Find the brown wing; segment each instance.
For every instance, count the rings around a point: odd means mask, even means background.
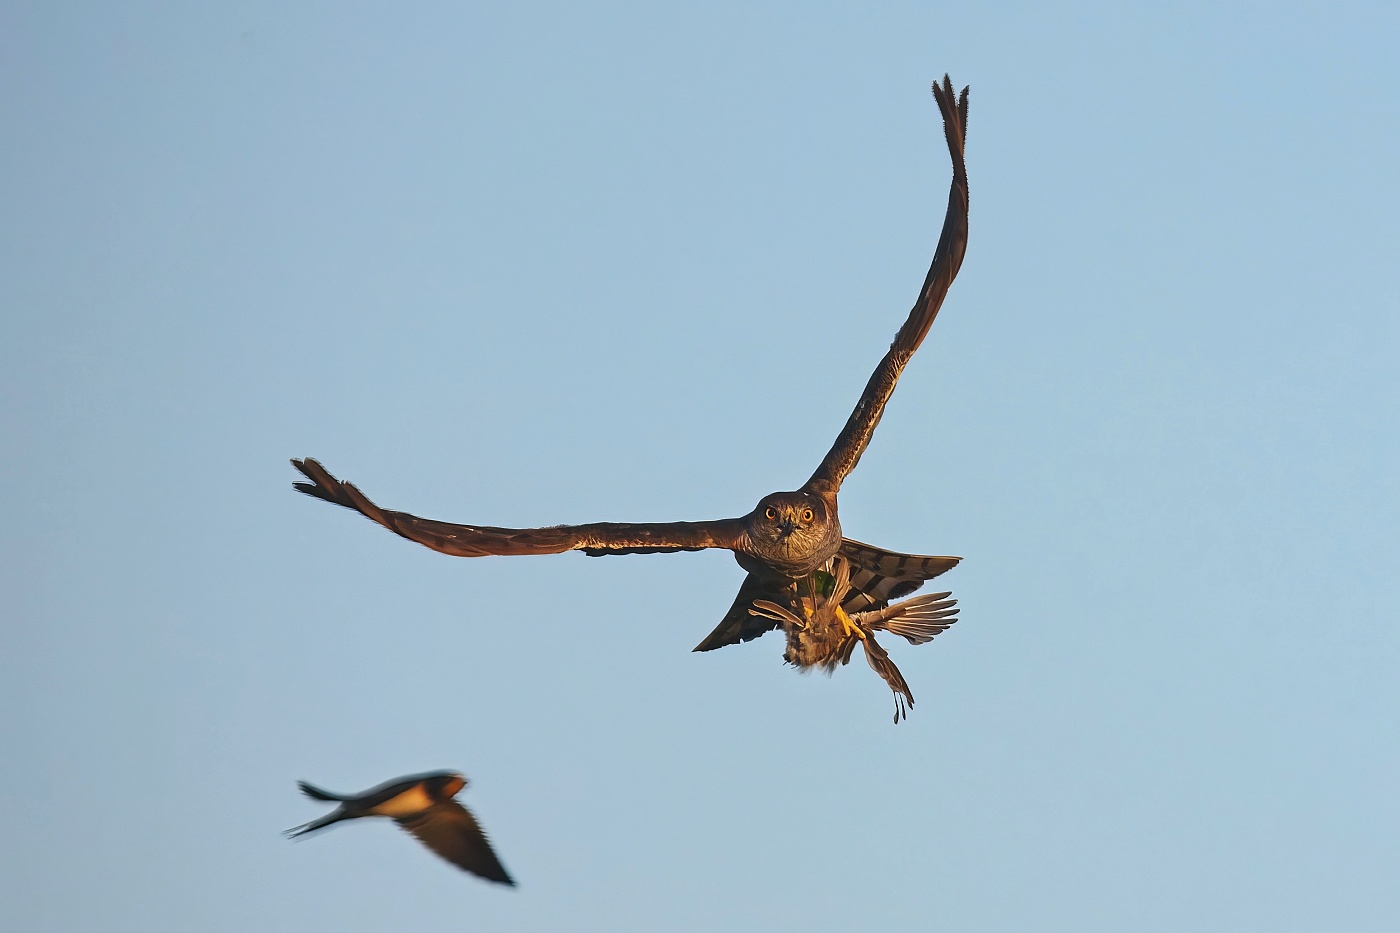
[[[901,718],[907,718],[906,701],[909,708],[915,704],[912,692],[899,670],[882,646],[877,643],[871,634],[860,640],[865,652],[866,659],[871,667],[887,684],[894,694],[895,704],[894,721],[897,725]]]
[[[770,601],[781,605],[789,601],[788,595],[774,589],[771,584],[762,582],[750,573],[743,583],[732,605],[718,625],[693,651],[702,652],[754,639],[778,627],[780,623],[776,618],[752,615],[749,610],[757,600]]]
[[[930,556],[906,554],[881,549],[849,539],[843,539],[839,554],[850,563],[850,589],[843,598],[841,605],[849,614],[885,607],[892,601],[917,590],[922,583],[945,572],[958,564],[962,558],[949,556]]]
[[[955,557],[915,555],[889,551],[844,538],[839,553],[847,561],[850,586],[841,600],[841,606],[849,614],[885,608],[890,602],[916,590],[925,581],[945,572],[958,564],[962,558]],[[770,616],[752,614],[750,610],[756,600],[767,600],[782,605],[789,601],[791,594],[777,591],[749,574],[727,613],[716,627],[693,651],[706,651],[754,639],[779,626],[779,622]],[[940,601],[949,594],[939,594]]]
[[[520,555],[551,554],[580,549],[590,556],[636,553],[658,553],[711,548],[739,549],[746,540],[740,520],[734,519],[705,522],[646,523],[599,523],[524,529],[463,525],[422,518],[408,513],[381,509],[350,483],[337,480],[315,459],[290,461],[310,482],[295,482],[295,488],[308,495],[350,508],[407,539],[452,556]]]
[[[488,880],[513,886],[515,882],[508,874],[493,851],[484,833],[471,813],[453,799],[437,803],[416,815],[395,819],[398,824],[412,834],[431,850],[454,865]]]
[[[873,630],[883,630],[901,636],[914,645],[925,644],[957,622],[957,600],[950,599],[950,592],[923,595],[899,602],[881,609],[858,613],[854,617],[857,622]]]
[[[954,169],[944,224],[926,280],[908,318],[897,334],[890,349],[875,370],[854,410],[828,453],[802,489],[834,496],[844,479],[855,467],[868,444],[901,373],[927,333],[962,262],[966,250],[968,231],[968,186],[964,160],[968,91],[965,87],[955,102],[951,80],[945,75],[942,86],[934,83],[933,91],[943,118],[945,133]]]

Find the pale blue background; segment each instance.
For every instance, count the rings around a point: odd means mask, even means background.
[[[557,929],[1392,930],[1400,913],[1400,597],[1394,577],[1400,555],[1399,18],[1393,4],[997,5],[990,4],[361,6],[248,2],[199,11],[180,4],[6,4],[0,15],[0,477],[4,514],[0,560],[0,926],[17,930]],[[314,455],[387,506],[476,523],[700,519],[744,513],[765,492],[799,485],[824,453],[917,292],[942,219],[950,170],[928,84],[945,70],[970,85],[971,245],[960,277],[841,502],[847,533],[891,548],[966,556],[945,580],[962,600],[962,621],[928,647],[891,646],[919,701],[906,725],[892,727],[890,693],[860,661],[829,679],[784,669],[777,638],[694,656],[743,576],[728,555],[449,560],[292,491],[288,457]],[[467,795],[521,886],[510,892],[457,873],[387,825],[350,825],[294,846],[278,832],[322,812],[295,792],[298,777],[352,791],[407,771],[462,767]]]

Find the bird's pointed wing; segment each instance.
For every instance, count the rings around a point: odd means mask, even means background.
[[[875,630],[884,630],[900,636],[915,645],[926,643],[953,625],[957,620],[956,600],[950,598],[950,592],[923,595],[892,604],[882,609],[858,613],[855,617],[858,622]]]
[[[465,870],[492,881],[513,886],[515,883],[497,858],[480,826],[468,810],[454,800],[440,802],[417,814],[396,819],[397,823],[439,856]]]
[[[702,652],[754,639],[780,626],[780,622],[773,617],[752,615],[750,611],[756,601],[770,601],[779,605],[788,601],[787,596],[774,590],[771,585],[763,582],[753,574],[749,574],[743,583],[732,605],[718,625],[693,651]]]
[[[962,558],[949,556],[932,556],[905,554],[881,549],[849,539],[843,539],[839,553],[850,565],[850,588],[842,599],[842,608],[849,614],[885,607],[892,601],[915,591],[927,580],[940,575],[958,564]]]
[[[945,75],[942,85],[934,83],[933,91],[942,115],[947,143],[953,161],[953,176],[944,224],[926,280],[908,318],[897,334],[889,350],[875,370],[854,410],[830,450],[805,486],[803,490],[834,495],[861,457],[903,370],[927,333],[960,267],[966,250],[968,231],[968,186],[964,160],[968,91],[966,86],[956,100],[949,78]]]
[[[590,556],[636,553],[656,553],[713,548],[740,550],[747,541],[739,518],[705,522],[642,523],[599,523],[522,529],[464,525],[433,520],[378,507],[351,483],[336,480],[316,459],[290,461],[310,481],[293,484],[300,492],[356,511],[405,538],[452,556],[521,555],[550,554],[579,549]]]

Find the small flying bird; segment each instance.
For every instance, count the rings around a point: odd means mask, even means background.
[[[877,608],[959,563],[960,558],[899,554],[844,539],[836,505],[839,489],[866,450],[903,370],[927,334],[964,259],[968,233],[968,183],[964,159],[969,89],[956,94],[948,76],[932,88],[941,116],[953,172],[943,226],[926,279],[911,310],[836,439],[810,478],[798,490],[765,495],[749,513],[740,517],[699,522],[639,523],[605,522],[532,528],[512,528],[450,523],[379,507],[351,483],[336,478],[315,459],[291,460],[307,481],[294,483],[300,492],[356,511],[398,535],[445,554],[464,557],[549,554],[578,550],[589,556],[729,549],[747,575],[727,614],[694,651],[707,651],[755,638],[776,626],[771,620],[758,620],[748,612],[756,600],[790,602],[798,582],[823,567],[839,552],[861,572],[852,574],[852,587],[870,596],[868,608]],[[789,346],[773,353],[775,365],[801,368],[802,355]],[[639,372],[639,385],[666,376],[654,365]],[[775,442],[783,435],[778,425]]]
[[[852,588],[849,563],[838,554],[827,567],[798,582],[796,597],[787,606],[768,600],[757,600],[748,610],[751,615],[775,622],[786,633],[785,661],[805,672],[819,666],[828,674],[849,662],[856,644],[860,644],[872,669],[884,679],[895,695],[895,723],[908,716],[905,705],[914,706],[914,696],[899,670],[874,637],[874,631],[889,631],[916,645],[926,643],[956,622],[956,602],[949,592],[927,594],[874,609],[853,611],[853,607],[864,605],[867,597]]]
[[[358,794],[342,795],[329,792],[301,780],[298,785],[304,795],[315,800],[340,803],[332,813],[284,832],[291,839],[346,820],[372,816],[389,817],[440,857],[465,870],[488,880],[512,886],[516,885],[493,851],[482,829],[470,812],[453,798],[469,783],[463,774],[451,771],[437,771],[397,778]]]

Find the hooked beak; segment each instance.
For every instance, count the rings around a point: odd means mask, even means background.
[[[778,528],[781,537],[786,538],[792,534],[796,527],[795,523],[786,519],[779,523]]]

